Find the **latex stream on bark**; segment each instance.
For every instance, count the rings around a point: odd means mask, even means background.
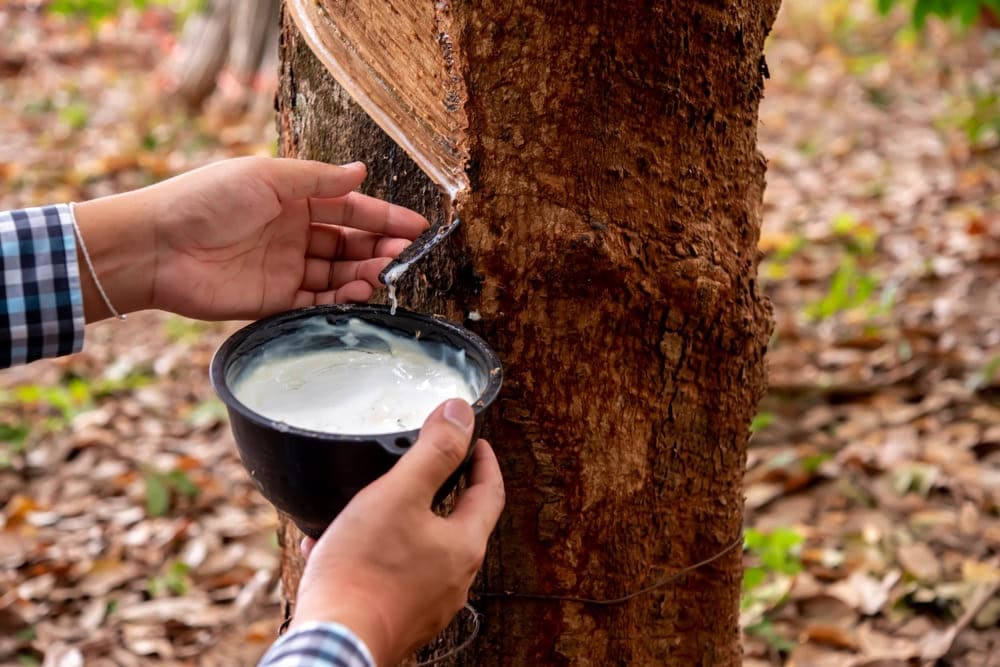
[[[405,272],[414,264],[427,255],[456,229],[461,222],[455,216],[449,223],[432,227],[419,236],[392,261],[383,270],[379,275],[379,280],[387,286],[389,295],[391,309],[390,313],[394,315],[397,307],[396,285]]]
[[[396,284],[410,266],[425,256],[459,225],[454,213],[455,199],[469,186],[465,168],[468,158],[465,134],[469,123],[464,110],[467,94],[460,68],[460,55],[454,48],[450,34],[452,22],[449,2],[413,2],[409,0],[353,0],[349,3],[332,0],[287,0],[287,7],[307,44],[335,79],[368,114],[450,198],[450,221],[427,231],[381,272],[380,279],[388,288],[393,315],[397,307]]]

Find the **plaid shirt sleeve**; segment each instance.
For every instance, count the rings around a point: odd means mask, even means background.
[[[85,321],[72,213],[68,204],[0,212],[0,340],[0,368],[48,357],[65,355],[79,351],[83,344]]]
[[[258,667],[376,667],[373,658],[365,644],[343,625],[333,623],[313,622],[302,625],[280,638],[263,657]]]

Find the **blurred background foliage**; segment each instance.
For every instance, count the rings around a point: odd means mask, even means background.
[[[113,16],[124,9],[130,8],[140,10],[153,6],[169,8],[180,16],[184,17],[194,12],[204,9],[208,0],[51,0],[47,6],[47,10],[54,14],[81,16],[93,21],[99,21]]]
[[[879,11],[886,14],[897,6],[904,6],[911,12],[913,22],[917,27],[922,27],[929,16],[936,16],[947,19],[956,18],[966,25],[970,25],[981,20],[989,22],[995,21],[997,15],[1000,11],[1000,0],[876,0]]]

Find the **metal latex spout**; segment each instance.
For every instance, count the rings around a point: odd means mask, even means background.
[[[437,246],[449,236],[459,226],[460,220],[456,216],[447,224],[443,224],[432,227],[419,236],[379,273],[379,281],[392,289],[408,268],[425,257]]]

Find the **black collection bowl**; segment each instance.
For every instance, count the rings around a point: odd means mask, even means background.
[[[476,367],[482,379],[482,388],[473,406],[476,417],[474,432],[466,459],[439,490],[436,501],[450,492],[466,469],[481,428],[482,415],[496,397],[502,382],[501,364],[496,354],[480,337],[447,319],[398,309],[393,316],[387,306],[366,304],[318,306],[278,314],[248,325],[228,338],[215,353],[210,367],[211,384],[228,409],[231,426],[242,461],[257,489],[279,510],[288,515],[305,534],[317,538],[357,492],[389,470],[416,440],[419,429],[374,435],[344,435],[307,430],[265,417],[244,405],[234,395],[231,388],[260,350],[300,331],[308,321],[341,325],[353,317],[404,336],[418,336],[421,341],[443,343],[465,351],[466,359]],[[305,352],[344,346],[338,336],[312,333],[298,351]]]

